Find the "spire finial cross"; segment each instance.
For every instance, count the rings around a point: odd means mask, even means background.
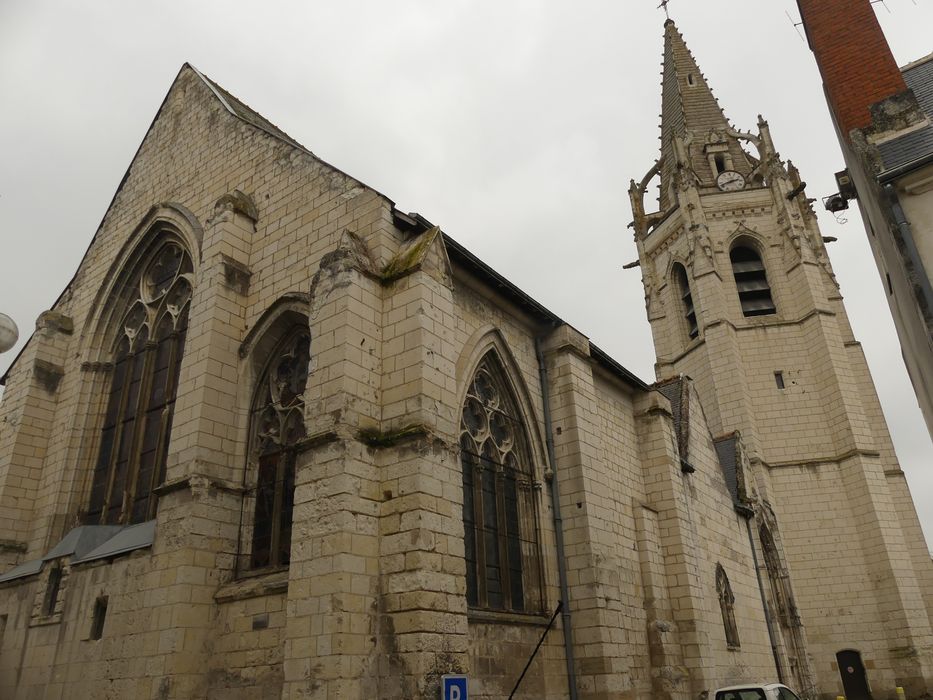
[[[668,5],[671,0],[661,0],[660,5],[659,3],[658,8],[663,8],[667,19],[670,19],[670,13],[669,15]]]

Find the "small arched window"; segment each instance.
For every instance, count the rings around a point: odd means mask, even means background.
[[[727,645],[728,649],[738,649],[740,646],[740,642],[734,612],[734,606],[735,600],[727,574],[721,564],[717,564],[716,573],[716,585],[722,616],[724,626]]]
[[[676,281],[675,288],[676,292],[679,296],[683,306],[683,314],[687,324],[688,335],[691,340],[698,337],[698,326],[691,292],[688,278],[684,266],[678,263],[673,267],[673,276]]]
[[[129,302],[114,343],[112,379],[92,485],[87,520],[93,524],[138,523],[155,517],[157,499],[153,489],[164,480],[173,412],[187,327],[193,277],[191,257],[177,242],[169,240],[159,245],[143,262],[141,270],[123,290]]]
[[[250,450],[252,471],[257,475],[252,493],[254,500],[252,531],[250,541],[249,568],[256,569],[284,567],[289,563],[295,478],[296,447],[306,434],[304,418],[304,393],[308,377],[310,353],[310,336],[306,325],[292,329],[275,347],[257,385],[250,418]]]
[[[58,606],[59,596],[61,589],[63,577],[63,570],[60,563],[55,563],[51,569],[48,578],[42,608],[42,614],[45,616],[50,616],[54,614]]]
[[[737,244],[730,250],[730,257],[736,286],[743,314],[746,317],[775,314],[776,310],[767,279],[765,267],[759,254],[753,247],[743,244]]]
[[[469,387],[463,407],[460,438],[463,490],[463,512],[467,577],[467,602],[471,607],[518,612],[539,612],[541,577],[538,549],[531,457],[525,429],[500,365],[493,354],[488,354],[480,364]]]

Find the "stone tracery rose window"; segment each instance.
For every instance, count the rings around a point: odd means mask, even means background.
[[[98,457],[93,474],[87,521],[93,524],[138,523],[155,517],[156,497],[153,491],[164,479],[173,412],[186,333],[193,280],[193,268],[190,256],[177,242],[167,241],[154,250],[125,288],[128,304],[114,342],[111,386],[101,434]]]
[[[289,563],[295,471],[295,448],[305,435],[303,394],[307,383],[310,353],[310,339],[308,328],[296,328],[277,346],[258,384],[251,419],[251,451],[256,468],[255,504],[249,567],[256,569],[285,566]]]
[[[467,600],[470,607],[519,612],[538,612],[540,608],[540,571],[530,452],[523,423],[498,361],[491,353],[481,363],[468,390],[462,411],[460,444],[464,500],[463,507],[467,577]]]

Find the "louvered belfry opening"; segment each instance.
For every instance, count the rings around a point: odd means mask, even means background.
[[[730,255],[734,276],[743,314],[746,317],[775,314],[776,310],[772,297],[764,265],[757,251],[746,245],[738,245],[732,248]]]
[[[463,408],[461,426],[461,459],[464,493],[463,511],[467,576],[467,602],[473,608],[518,612],[539,612],[541,586],[534,495],[534,482],[528,443],[523,423],[500,366],[491,354],[482,361],[471,383]]]
[[[679,294],[683,304],[683,311],[687,324],[689,338],[692,340],[698,337],[698,326],[692,296],[686,271],[683,265],[676,264],[673,271],[676,282],[677,293]]]

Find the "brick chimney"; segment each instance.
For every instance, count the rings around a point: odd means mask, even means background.
[[[814,53],[823,81],[830,107],[842,135],[848,141],[850,131],[855,128],[865,128],[871,125],[872,119],[869,108],[874,104],[906,91],[907,87],[880,26],[870,0],[798,0],[799,9],[811,49]]]

